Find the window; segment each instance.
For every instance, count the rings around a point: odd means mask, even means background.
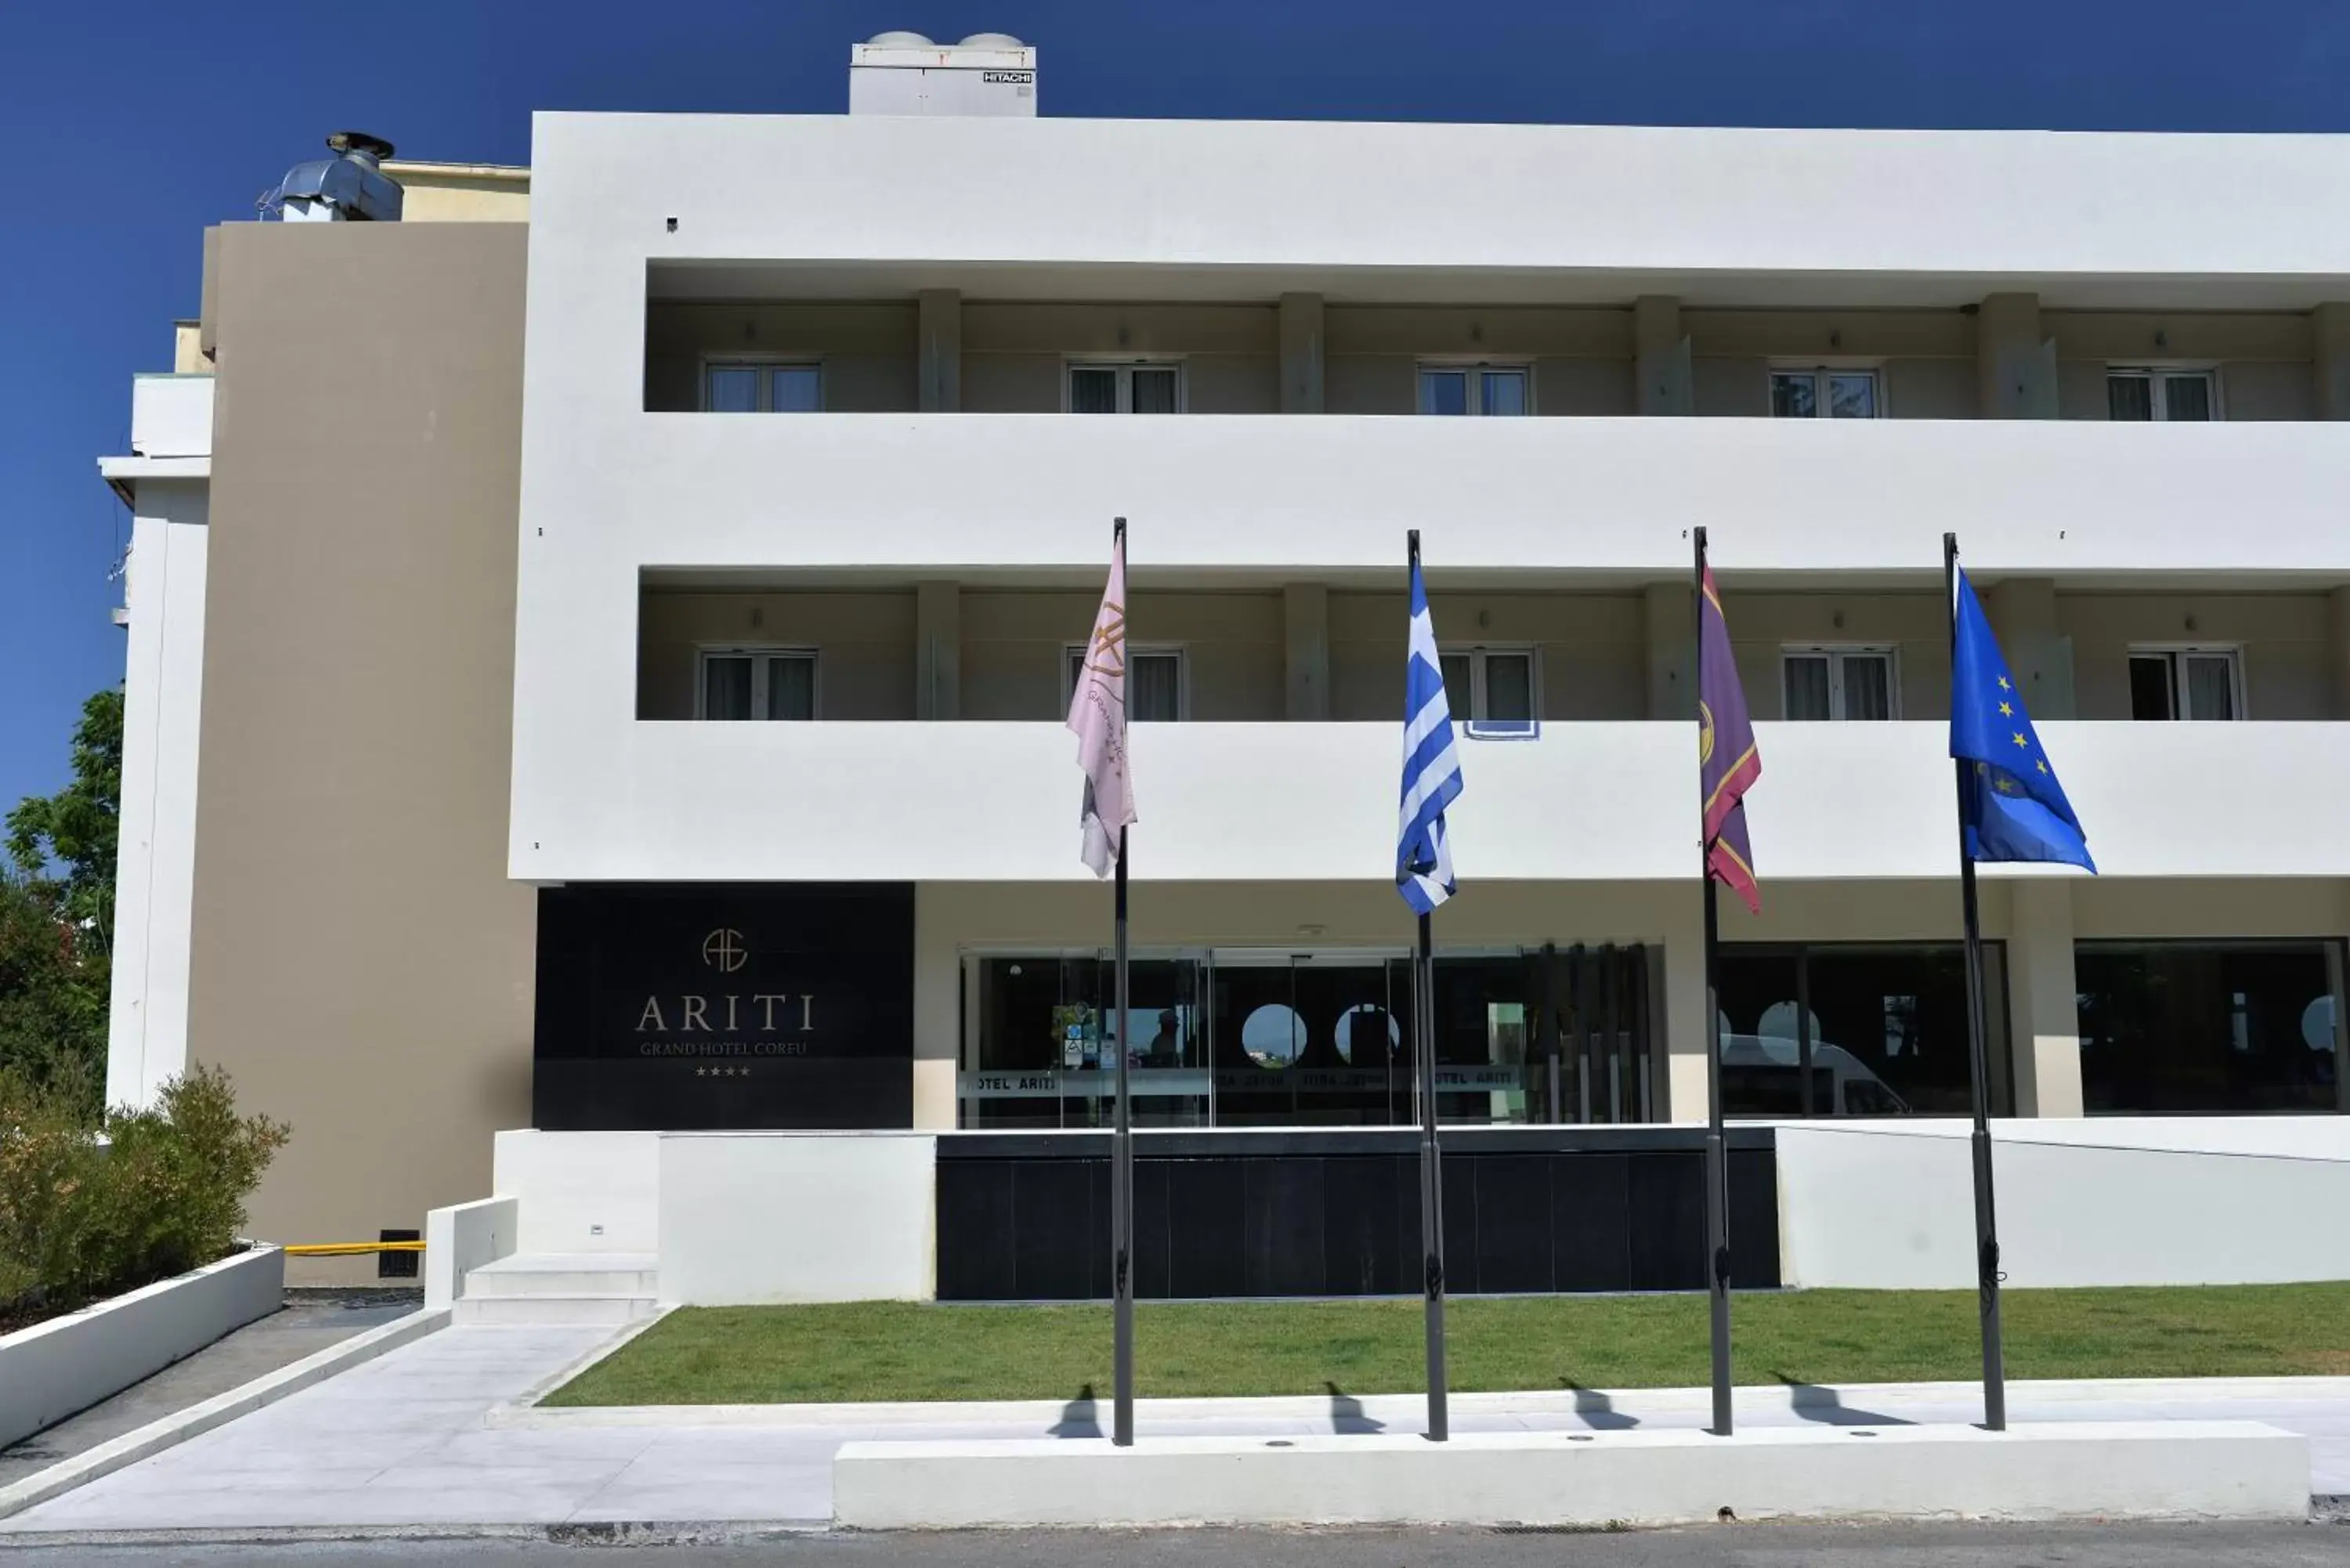
[[[1725,1111],[1735,1116],[1833,1116],[1963,1115],[1972,1099],[1964,950],[1959,944],[1823,943],[1794,947],[1730,944],[1719,955],[1717,997],[1722,1041],[1721,1083]],[[2011,1115],[2012,1096],[2003,946],[1988,940],[1983,945],[1990,1114]]]
[[[2115,368],[2107,372],[2108,419],[2119,421],[2210,421],[2216,418],[2215,377],[2211,370]]]
[[[2236,649],[2183,647],[2168,649],[2133,649],[2128,659],[2132,719],[2139,721],[2227,721],[2243,717],[2240,658]]]
[[[1071,363],[1067,369],[1067,407],[1070,412],[1168,414],[1182,411],[1182,368],[1176,363]]]
[[[1129,722],[1175,722],[1184,716],[1185,698],[1182,655],[1180,649],[1128,646],[1127,704]],[[1065,713],[1073,701],[1086,650],[1084,644],[1066,648],[1061,707]]]
[[[702,649],[700,659],[697,717],[706,721],[811,720],[815,718],[816,655],[813,650],[744,648]]]
[[[820,366],[811,362],[792,363],[738,359],[708,361],[704,366],[703,407],[709,412],[820,412],[823,407]]]
[[[1523,416],[1531,413],[1531,375],[1526,366],[1469,365],[1421,365],[1419,373],[1419,413],[1450,415]]]
[[[2334,973],[2340,965],[2339,943],[2314,940],[2274,942],[2079,942],[2074,958],[2085,1107],[2089,1113],[2332,1111],[2341,1107],[2344,1048],[2335,1036]]]
[[[1882,647],[1814,646],[1787,649],[1783,655],[1783,717],[1791,722],[1885,721],[1898,717],[1898,689],[1895,649]]]
[[[1771,411],[1773,418],[1877,418],[1882,413],[1877,371],[1870,369],[1792,368],[1771,371]]]
[[[1537,663],[1534,649],[1471,647],[1445,649],[1440,655],[1448,706],[1455,722],[1530,723],[1538,717]]]

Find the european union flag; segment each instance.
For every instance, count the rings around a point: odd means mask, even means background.
[[[2068,862],[2095,873],[2083,830],[2049,761],[1967,576],[1962,569],[1957,575],[1950,754],[1972,764],[1961,792],[1963,852],[1973,861]]]

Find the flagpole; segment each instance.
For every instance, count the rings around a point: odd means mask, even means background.
[[[1432,925],[1430,914],[1419,915],[1414,978],[1414,1052],[1421,1109],[1420,1183],[1429,1440],[1441,1442],[1449,1439],[1444,1314],[1444,1273],[1433,986]],[[1417,529],[1409,531],[1409,565],[1415,575],[1419,565],[1419,535]]]
[[[1985,1018],[1985,993],[1974,857],[1968,851],[1965,836],[1969,797],[1969,762],[1953,759],[1959,822],[1972,1114],[1971,1150],[1986,1429],[2000,1431],[2006,1426],[2000,1282],[2000,1251],[1996,1232],[1991,1143],[1988,1127],[1988,1052]],[[1954,532],[1944,534],[1946,616],[1953,660],[1957,651],[1956,589],[1958,549]]]
[[[1705,1145],[1706,1251],[1710,1296],[1711,1375],[1714,1434],[1728,1438],[1733,1431],[1731,1349],[1731,1258],[1727,1221],[1727,1163],[1721,1068],[1721,1048],[1716,975],[1719,946],[1718,889],[1706,836],[1703,775],[1700,772],[1700,857],[1704,907],[1705,1036],[1707,1043],[1708,1129]],[[1700,709],[1703,701],[1703,600],[1708,535],[1705,527],[1693,528],[1698,667],[1693,673]]]
[[[1113,1444],[1121,1448],[1134,1442],[1133,1299],[1131,1252],[1133,1189],[1132,1134],[1128,1075],[1130,1012],[1128,950],[1128,845],[1131,824],[1119,827],[1114,892],[1116,1043],[1114,1078],[1116,1101],[1112,1172],[1112,1217],[1114,1358]],[[1114,520],[1114,548],[1123,546],[1127,521],[1121,516]]]

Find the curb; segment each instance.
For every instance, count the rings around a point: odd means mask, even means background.
[[[534,1402],[560,1383],[551,1381],[523,1399],[491,1407],[484,1421],[491,1428],[636,1427],[875,1427],[940,1422],[1012,1422],[1045,1426],[1103,1418],[1108,1403],[1052,1400],[546,1407]],[[2094,1400],[2196,1402],[2293,1398],[2350,1400],[2350,1376],[2262,1377],[2010,1381],[2010,1400],[2063,1404]],[[1711,1409],[1711,1391],[1695,1388],[1453,1393],[1450,1400],[1454,1412],[1498,1416],[1608,1412],[1618,1408],[1674,1413]],[[1873,1399],[1979,1401],[1981,1385],[1971,1381],[1866,1385],[1751,1385],[1735,1388],[1736,1406],[1750,1412],[1865,1407]],[[1137,1398],[1138,1420],[1317,1419],[1334,1415],[1334,1400],[1326,1395],[1248,1397]],[[1425,1412],[1424,1395],[1408,1393],[1343,1397],[1345,1417],[1415,1424]],[[589,1364],[619,1347],[616,1342],[590,1354]]]
[[[14,1532],[0,1540],[8,1548],[206,1546],[381,1542],[510,1541],[577,1546],[681,1546],[741,1544],[838,1533],[828,1521],[759,1521],[508,1523],[358,1526],[268,1526],[225,1528],[31,1532]]]
[[[447,1309],[420,1311],[365,1332],[62,1461],[0,1490],[0,1519],[5,1519],[177,1445],[444,1327],[452,1316]]]

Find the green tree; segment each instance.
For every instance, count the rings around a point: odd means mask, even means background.
[[[27,797],[5,818],[6,865],[0,865],[0,1065],[57,1085],[93,1119],[101,1108],[109,996],[122,742],[122,694],[110,689],[88,699],[73,738],[71,783],[54,795]]]

